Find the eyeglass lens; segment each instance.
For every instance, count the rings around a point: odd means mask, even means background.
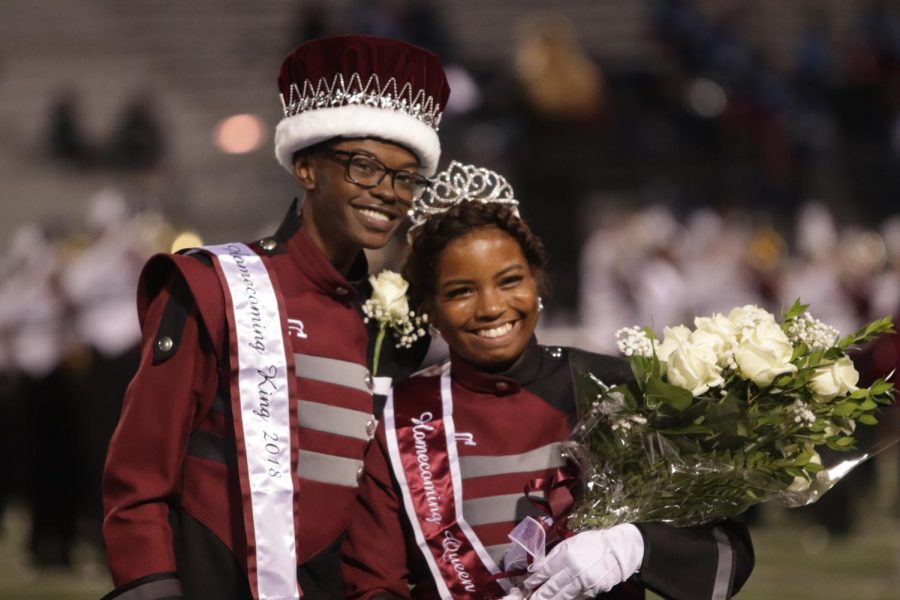
[[[373,187],[379,184],[390,170],[392,174],[392,180],[395,191],[400,195],[411,199],[420,192],[427,184],[427,180],[422,176],[412,172],[403,170],[391,170],[377,160],[357,154],[351,154],[347,166],[347,172],[349,177],[353,182],[366,187]]]

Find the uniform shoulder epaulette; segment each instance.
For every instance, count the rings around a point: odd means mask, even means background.
[[[196,305],[202,323],[218,353],[225,346],[225,302],[220,282],[210,257],[203,253],[187,254],[159,254],[150,258],[143,268],[138,287],[138,313],[142,328],[150,304],[166,285],[171,282],[172,296],[164,311],[154,348],[154,364],[165,360],[176,351],[188,312]]]

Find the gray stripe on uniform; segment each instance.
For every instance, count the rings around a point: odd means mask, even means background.
[[[469,526],[476,526],[495,523],[517,522],[528,516],[537,516],[544,513],[536,507],[521,493],[513,494],[494,496],[463,501],[463,514]]]
[[[712,531],[717,543],[718,551],[718,562],[716,575],[711,600],[727,600],[730,596],[730,590],[732,578],[733,562],[733,550],[729,539],[726,533],[720,528],[716,527]]]
[[[369,393],[372,393],[366,382],[366,378],[369,372],[365,366],[352,362],[329,358],[295,353],[295,375],[299,377],[343,386]]]
[[[371,414],[350,409],[327,405],[317,402],[301,400],[298,403],[298,413],[299,425],[303,428],[345,436],[366,441],[370,440],[369,430],[374,419]]]
[[[347,458],[305,450],[299,450],[297,475],[301,478],[314,481],[348,487],[357,487],[358,477],[363,464],[362,460]]]
[[[526,473],[559,467],[565,465],[565,459],[561,456],[560,443],[553,443],[521,454],[498,456],[459,456],[459,463],[463,479],[513,473]]]
[[[180,580],[173,578],[154,581],[140,585],[118,596],[114,596],[115,600],[157,600],[169,598],[181,598],[183,594],[182,587]]]

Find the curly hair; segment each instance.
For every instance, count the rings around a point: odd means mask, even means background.
[[[420,308],[434,295],[437,269],[441,254],[446,246],[452,241],[479,229],[496,228],[507,233],[518,243],[540,290],[545,286],[544,270],[546,263],[546,256],[543,244],[539,238],[533,234],[527,224],[508,205],[496,203],[461,202],[443,213],[429,218],[416,232],[403,271],[404,277],[410,282],[410,296],[413,307]]]

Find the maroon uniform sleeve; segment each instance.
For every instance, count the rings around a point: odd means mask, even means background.
[[[173,277],[147,305],[142,315],[141,363],[126,392],[119,422],[110,442],[103,478],[104,530],[108,562],[115,584],[120,587],[111,597],[143,587],[141,598],[180,597],[171,530],[168,523],[169,504],[179,496],[182,465],[189,435],[202,416],[201,406],[208,406],[215,394],[217,375],[215,352],[189,296],[178,292],[184,281]],[[170,303],[181,303],[177,344],[171,345],[171,338],[159,343]]]
[[[352,599],[410,598],[407,537],[404,525],[405,517],[401,498],[394,485],[387,450],[383,421],[379,426],[372,444],[368,447],[364,460],[364,471],[343,548],[342,573],[344,580],[346,597]]]

